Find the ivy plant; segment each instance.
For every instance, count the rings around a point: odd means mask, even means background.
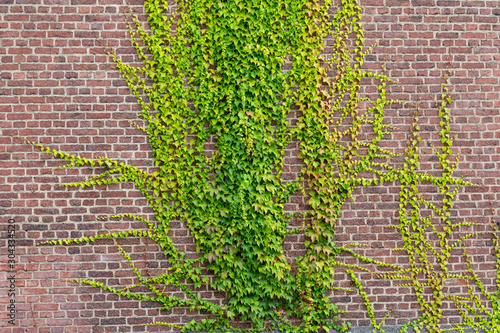
[[[144,223],[144,229],[97,234],[91,237],[50,240],[42,244],[62,245],[94,242],[111,238],[137,277],[137,283],[120,289],[90,280],[75,280],[123,297],[158,302],[160,308],[186,307],[208,314],[206,318],[180,326],[161,321],[149,324],[171,326],[183,332],[193,331],[224,332],[236,330],[235,321],[252,322],[251,331],[274,329],[286,332],[327,332],[333,329],[344,331],[350,326],[339,322],[340,309],[327,298],[329,290],[336,289],[334,281],[335,267],[344,267],[363,298],[375,329],[381,330],[382,321],[377,324],[367,295],[354,271],[362,267],[343,263],[338,255],[343,252],[365,262],[392,269],[384,278],[405,278],[414,287],[422,310],[422,318],[408,325],[437,332],[442,314],[441,304],[448,296],[464,313],[464,324],[474,326],[476,322],[465,311],[477,315],[464,299],[443,294],[444,281],[452,277],[479,282],[478,278],[452,275],[446,266],[452,251],[473,234],[451,241],[453,231],[470,223],[452,225],[449,212],[459,187],[468,183],[452,176],[458,160],[450,161],[452,141],[449,132],[449,98],[444,94],[440,110],[442,150],[435,153],[444,171],[440,177],[418,172],[418,124],[408,146],[404,166],[397,168],[391,159],[398,156],[382,144],[394,128],[384,123],[384,113],[395,101],[388,99],[386,88],[391,81],[385,74],[364,70],[363,65],[370,48],[365,46],[361,9],[357,0],[341,0],[331,16],[332,3],[309,0],[179,0],[171,13],[166,0],[146,0],[144,4],[150,30],[146,30],[135,14],[130,13],[129,28],[132,43],[142,64],[140,68],[124,62],[113,52],[108,53],[143,111],[137,115],[145,120],[146,127],[131,123],[147,135],[157,169],[153,172],[104,157],[89,159],[56,150],[28,141],[54,157],[68,161],[63,167],[107,167],[105,171],[83,181],[64,185],[84,188],[93,186],[132,182],[142,192],[154,213],[154,221],[132,214],[120,214],[103,218],[132,218]],[[400,222],[398,228],[405,242],[404,251],[409,254],[411,269],[406,269],[358,254],[349,246],[336,246],[334,241],[336,221],[340,218],[342,205],[351,197],[356,188],[395,182],[401,183]],[[140,236],[155,241],[167,257],[169,266],[164,273],[154,277],[143,277],[117,239]],[[182,221],[189,229],[200,255],[194,260],[180,250],[169,235],[172,221]],[[285,150],[292,140],[298,140],[304,166],[298,179],[287,181],[282,178]],[[284,256],[283,245],[286,235],[304,233],[306,251],[294,264]],[[424,238],[425,230],[434,227],[429,219],[418,215],[421,204],[430,207],[439,218],[442,228],[433,230],[439,241],[438,250]],[[419,195],[417,185],[427,181],[439,188],[444,197],[439,208]],[[285,213],[285,205],[293,194],[300,192],[309,197],[310,212]],[[225,293],[228,305],[216,305],[199,296],[196,289],[205,284]],[[377,93],[373,96],[361,96],[362,80],[376,81]],[[166,284],[176,286],[184,292],[185,298],[164,293]],[[292,217],[300,215],[306,220],[301,228],[291,228]],[[293,127],[288,116],[293,106],[298,108],[300,116]],[[423,285],[433,287],[432,303],[425,302]],[[329,35],[334,41],[333,52],[326,54],[324,42]],[[207,143],[216,143],[213,152],[206,151]],[[213,280],[203,273],[202,266],[214,275]],[[136,291],[139,286],[147,287],[148,293]],[[498,301],[491,294],[489,298],[498,308]],[[438,267],[427,257],[434,254]],[[490,315],[492,325],[499,325]]]
[[[492,293],[488,291],[476,272],[472,268],[472,262],[467,252],[466,241],[477,237],[484,232],[469,231],[465,229],[479,225],[474,222],[464,221],[460,222],[452,218],[451,211],[461,187],[475,185],[453,175],[460,159],[460,154],[453,155],[452,149],[453,143],[450,126],[451,120],[449,106],[451,102],[448,89],[443,82],[441,100],[438,105],[439,128],[437,132],[441,145],[439,149],[430,143],[439,165],[440,175],[432,175],[421,172],[419,167],[421,154],[420,147],[422,140],[416,115],[412,124],[412,136],[408,139],[403,171],[397,173],[397,179],[400,184],[399,203],[399,225],[394,226],[399,232],[404,242],[403,248],[393,249],[408,255],[410,268],[394,269],[387,273],[372,272],[382,279],[405,281],[402,287],[412,287],[420,307],[420,316],[402,326],[400,332],[405,332],[411,327],[417,332],[438,332],[451,331],[464,332],[471,329],[475,331],[495,332],[499,331],[499,310],[498,291]],[[376,322],[372,304],[353,270],[346,270],[363,299],[373,327],[373,332],[384,332],[380,324]],[[441,327],[444,301],[451,301],[463,321],[448,328]],[[500,263],[499,240],[497,226],[492,221],[491,230],[493,249],[496,256],[497,280],[497,291],[499,286]],[[446,290],[447,281],[464,280],[467,286],[467,293],[463,295],[451,294]],[[460,257],[467,264],[464,272],[454,271],[450,259],[456,250],[461,250],[462,254],[453,257]],[[438,188],[438,198],[429,196],[429,192],[423,190],[431,186]],[[351,266],[359,270],[368,271],[360,266]],[[365,262],[371,261],[361,258]]]
[[[140,284],[148,287],[153,296],[132,292],[133,288],[118,290],[93,281],[82,280],[78,282],[102,288],[118,295],[159,302],[166,310],[178,305],[210,313],[213,318],[191,323],[183,327],[182,331],[203,330],[231,330],[230,319],[251,320],[255,329],[262,329],[267,321],[269,328],[300,332],[339,329],[336,306],[328,301],[324,286],[311,290],[311,281],[305,281],[306,271],[294,275],[281,247],[286,235],[301,230],[288,228],[293,215],[285,215],[284,206],[291,195],[301,188],[298,181],[286,182],[281,177],[285,148],[296,134],[287,118],[292,105],[301,94],[295,93],[297,84],[307,80],[307,69],[315,59],[303,55],[302,42],[324,25],[311,19],[319,6],[312,0],[233,1],[226,2],[207,0],[193,1],[179,0],[174,14],[169,16],[167,1],[145,1],[145,7],[151,32],[146,31],[135,15],[131,16],[130,32],[134,46],[144,66],[135,67],[110,54],[142,109],[140,116],[147,121],[147,127],[135,126],[147,133],[158,171],[152,173],[103,157],[94,161],[47,148],[47,152],[70,161],[64,168],[76,166],[107,166],[108,170],[85,181],[65,185],[86,187],[131,181],[141,190],[155,214],[156,221],[149,221],[140,216],[126,215],[144,222],[148,230],[130,230],[79,239],[53,240],[51,244],[93,242],[101,238],[147,237],[159,243],[171,266],[162,276],[145,279],[134,266],[128,254],[120,247],[120,251],[136,273]],[[172,220],[182,220],[190,230],[201,256],[197,259],[187,259],[168,235]],[[228,306],[217,306],[201,299],[188,285],[198,287],[210,281],[201,273],[201,264],[216,275],[210,286],[227,294]],[[158,284],[171,284],[181,287],[187,295],[186,299],[165,295]],[[204,150],[208,140],[215,140],[215,152],[209,157]],[[288,56],[295,65],[290,72],[283,69]],[[319,13],[321,23],[327,19],[326,3]],[[121,218],[125,215],[115,215],[110,218]]]

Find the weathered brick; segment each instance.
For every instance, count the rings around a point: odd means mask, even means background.
[[[122,119],[133,119],[139,109],[115,67],[108,59],[102,46],[113,45],[124,59],[138,64],[136,55],[128,40],[124,14],[128,9],[119,0],[2,0],[0,8],[0,36],[2,40],[0,73],[0,176],[0,217],[13,216],[19,219],[19,278],[23,291],[17,300],[23,317],[10,332],[26,331],[49,332],[98,332],[125,330],[144,330],[143,324],[155,318],[180,323],[205,317],[179,308],[167,313],[159,312],[153,303],[126,300],[65,280],[76,278],[91,278],[117,286],[136,283],[136,278],[110,240],[105,240],[89,245],[54,248],[34,247],[35,243],[56,237],[81,237],[114,230],[123,230],[141,225],[131,221],[96,221],[97,216],[127,212],[153,216],[141,193],[132,185],[97,187],[85,190],[61,188],[53,185],[68,181],[80,181],[96,173],[88,169],[50,170],[63,164],[23,144],[14,136],[21,136],[50,145],[55,148],[89,157],[108,156],[153,170],[152,157],[145,136]],[[497,1],[413,0],[362,0],[367,44],[377,43],[364,66],[378,72],[381,62],[386,62],[387,75],[400,84],[388,86],[388,97],[410,102],[407,106],[395,106],[386,112],[387,122],[401,127],[401,133],[395,133],[387,148],[403,151],[411,116],[418,102],[425,144],[437,144],[439,139],[433,132],[436,127],[436,109],[431,109],[440,93],[440,83],[445,72],[451,68],[453,134],[461,153],[457,173],[479,186],[461,191],[452,218],[482,222],[483,232],[489,220],[490,206],[498,216],[500,197],[499,179],[500,145],[500,80],[498,27],[500,12]],[[353,194],[357,202],[349,201],[344,205],[342,218],[338,221],[337,245],[347,245],[358,240],[371,246],[360,253],[408,267],[408,257],[394,249],[402,246],[402,237],[390,225],[397,224],[398,184],[388,184],[386,188],[368,188]],[[378,322],[391,310],[385,324],[402,325],[418,317],[419,306],[410,288],[396,287],[403,281],[385,281],[368,274],[362,274],[363,288],[374,301],[375,314]],[[494,263],[488,239],[479,238],[469,243],[474,266],[490,289],[495,285]],[[341,309],[351,309],[342,318],[353,322],[354,326],[369,325],[362,298],[336,290],[331,296]],[[295,143],[287,148],[283,179],[295,180],[302,166]],[[187,257],[193,258],[197,256],[189,231],[180,223],[172,223],[172,235],[180,248],[188,249]],[[152,254],[159,251],[143,241],[133,240],[126,246],[140,269],[145,271],[144,253]],[[288,236],[284,249],[291,262],[305,251],[303,234]],[[148,269],[154,272],[164,272],[166,259],[160,256],[148,256]],[[285,206],[289,212],[307,209],[307,199],[297,195]],[[446,303],[443,324],[455,323],[459,318],[452,305]],[[337,286],[352,288],[351,283],[341,268],[336,268]],[[215,302],[224,301],[224,294],[205,287],[203,295]],[[438,173],[428,150],[422,160],[422,168]],[[450,292],[467,292],[465,282],[458,280],[447,286]],[[465,271],[465,262],[450,258],[455,271]],[[347,263],[362,264],[344,253],[337,258]],[[142,13],[142,1],[131,1],[133,11]],[[213,141],[206,145],[211,155],[215,147]],[[180,296],[179,290],[172,288],[167,291]],[[4,298],[0,298],[0,310],[5,308]]]

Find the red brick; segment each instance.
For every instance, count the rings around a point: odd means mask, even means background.
[[[136,55],[128,40],[123,13],[127,6],[116,0],[20,0],[3,2],[0,11],[4,20],[0,24],[1,49],[0,116],[2,132],[0,152],[0,216],[17,215],[23,239],[36,238],[25,243],[18,257],[23,291],[18,303],[24,317],[13,331],[36,331],[30,318],[32,312],[40,333],[51,324],[53,331],[77,332],[108,331],[131,325],[130,330],[144,330],[145,315],[161,316],[156,308],[144,308],[144,303],[122,299],[65,280],[75,278],[93,278],[120,286],[136,282],[136,278],[110,240],[106,240],[90,245],[63,247],[34,247],[33,243],[56,237],[81,237],[113,230],[123,230],[141,225],[130,221],[96,221],[96,216],[126,212],[153,215],[144,198],[131,183],[111,187],[105,192],[99,187],[84,190],[53,187],[63,181],[80,181],[93,174],[88,168],[50,171],[54,167],[64,164],[21,144],[16,135],[51,145],[55,148],[92,157],[105,155],[149,168],[154,166],[145,135],[121,119],[133,119],[139,109],[115,67],[107,58],[101,45],[114,45],[126,61],[137,61]],[[425,145],[440,142],[433,132],[436,127],[434,103],[439,96],[441,79],[445,71],[451,68],[453,134],[463,153],[456,173],[481,186],[461,191],[452,218],[479,221],[482,229],[488,221],[490,202],[498,214],[500,198],[498,185],[500,143],[498,25],[500,12],[497,1],[425,0],[362,0],[367,44],[378,43],[365,62],[365,67],[379,71],[381,61],[386,61],[387,75],[399,83],[388,85],[388,97],[419,104]],[[402,246],[401,234],[386,226],[397,224],[398,184],[387,184],[388,188],[365,189],[354,194],[357,203],[350,200],[344,205],[342,218],[338,222],[337,245],[345,245],[358,240],[372,246],[359,252],[408,267],[408,257],[392,249]],[[391,283],[363,273],[363,287],[373,301],[377,322],[390,310],[394,309],[385,324],[400,325],[418,317],[419,307],[410,288],[396,287],[401,281]],[[494,262],[485,237],[469,241],[474,267],[490,289],[494,285]],[[398,106],[386,111],[387,121],[402,128],[385,147],[402,150],[414,106]],[[352,313],[342,315],[356,326],[370,324],[360,295],[337,291],[332,294],[341,309],[352,308]],[[302,166],[295,143],[287,149],[283,179],[294,180]],[[189,249],[188,257],[198,257],[186,226],[174,223],[172,233],[180,247]],[[143,252],[156,253],[157,249],[142,241],[132,240],[126,246],[143,271]],[[284,249],[291,260],[304,254],[303,235],[288,236]],[[204,317],[181,308],[160,317],[177,323]],[[307,208],[305,198],[294,196],[286,206],[287,212]],[[165,258],[158,256],[148,256],[150,270],[164,268]],[[338,286],[350,287],[351,283],[342,268],[336,268]],[[204,287],[203,295],[217,302],[224,301],[224,294]],[[421,168],[439,173],[427,150]],[[464,281],[454,281],[446,287],[452,292],[466,292]],[[444,325],[456,322],[457,316],[446,303]],[[465,270],[465,262],[451,258],[452,269]],[[355,264],[363,264],[344,253],[338,260]],[[142,2],[132,1],[133,10],[142,13]],[[213,152],[213,139],[206,147]],[[169,292],[178,294],[179,290],[172,288]]]

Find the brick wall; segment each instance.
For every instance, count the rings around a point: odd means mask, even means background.
[[[151,211],[139,191],[129,184],[81,189],[58,187],[63,182],[80,181],[100,170],[85,169],[51,170],[64,164],[22,143],[20,136],[83,157],[106,156],[148,169],[152,169],[152,155],[145,135],[125,121],[134,118],[139,109],[120,75],[106,56],[103,46],[113,46],[121,57],[128,62],[138,61],[127,37],[125,14],[129,7],[122,0],[0,0],[0,7],[0,144],[0,219],[1,223],[0,332],[104,332],[169,331],[140,325],[157,320],[178,324],[205,316],[182,308],[171,311],[159,311],[153,303],[125,300],[89,287],[84,287],[67,280],[77,278],[95,279],[115,287],[134,282],[135,275],[111,241],[100,241],[93,245],[54,247],[33,245],[47,239],[89,236],[106,230],[113,231],[143,227],[132,220],[101,221],[98,216],[129,212],[151,217]],[[390,97],[412,102],[404,107],[395,107],[387,112],[388,122],[401,128],[387,143],[395,151],[403,151],[410,119],[418,102],[423,133],[423,167],[431,172],[438,171],[429,144],[435,141],[436,115],[435,101],[440,97],[440,85],[445,71],[451,70],[450,85],[455,146],[462,148],[458,174],[479,186],[461,190],[453,215],[455,219],[483,223],[474,230],[486,231],[486,224],[497,217],[500,207],[500,5],[500,1],[428,0],[363,0],[367,45],[377,43],[365,66],[377,70],[384,62],[389,76],[399,83],[390,86]],[[387,226],[397,224],[398,185],[387,185],[359,190],[345,206],[338,224],[337,244],[368,243],[371,247],[359,252],[383,261],[408,265],[405,256],[393,249],[403,246],[399,232]],[[388,326],[398,326],[418,317],[418,305],[411,289],[362,273],[363,286],[373,303],[378,321],[391,311],[386,321]],[[141,239],[129,239],[121,243],[144,275],[165,271],[166,264],[156,245]],[[7,324],[7,305],[11,298],[6,296],[7,280],[7,220],[15,219],[16,235],[16,326]],[[495,266],[488,236],[478,236],[467,243],[476,270],[490,290],[494,286]],[[369,326],[369,320],[358,292],[349,293],[338,291],[330,295],[341,309],[350,310],[343,317],[356,327]],[[171,234],[181,250],[195,252],[194,243],[182,223],[174,223]],[[299,170],[298,145],[295,141],[286,151],[284,176],[293,179]],[[303,236],[289,236],[284,247],[290,260],[301,254]],[[198,291],[213,302],[224,302],[224,295],[205,286]],[[307,198],[294,196],[287,207],[291,211],[307,209]],[[444,325],[456,322],[458,318],[452,304],[445,304]],[[336,278],[340,287],[353,287],[345,273],[339,268]],[[141,1],[135,0],[129,4],[133,11],[142,13]],[[456,260],[452,267],[457,271],[463,270],[464,260]],[[456,282],[454,292],[464,291],[467,287]],[[344,262],[357,263],[354,259],[343,255]],[[367,94],[374,90],[367,81]],[[180,295],[178,289],[165,290]]]

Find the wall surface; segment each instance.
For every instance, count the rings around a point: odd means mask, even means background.
[[[134,281],[136,277],[111,240],[101,240],[92,245],[66,246],[34,246],[40,242],[56,238],[90,236],[98,233],[142,227],[139,223],[129,220],[97,220],[99,216],[128,213],[152,217],[152,213],[141,193],[130,184],[84,189],[59,187],[61,183],[80,181],[99,171],[88,168],[52,169],[65,164],[22,142],[20,137],[87,158],[104,156],[152,170],[152,154],[146,136],[126,121],[134,118],[140,110],[114,65],[106,56],[105,46],[112,47],[126,62],[138,62],[128,38],[126,24],[126,11],[142,12],[142,2],[135,0],[128,5],[123,0],[0,0],[0,249],[0,332],[110,332],[169,331],[142,325],[157,320],[179,324],[206,316],[183,308],[162,312],[152,303],[124,299],[69,281],[78,278],[94,279],[118,288]],[[500,2],[496,0],[363,0],[367,45],[376,44],[364,67],[379,71],[385,63],[386,74],[397,82],[389,87],[389,97],[410,103],[387,110],[387,123],[401,128],[388,141],[388,146],[396,152],[403,152],[413,114],[418,104],[423,137],[423,170],[439,172],[430,146],[436,139],[437,113],[436,102],[440,97],[444,73],[450,70],[452,133],[461,153],[457,174],[478,185],[461,190],[452,215],[455,220],[479,222],[476,231],[487,231],[492,220],[499,221],[500,199]],[[343,208],[342,218],[338,220],[337,244],[364,243],[370,245],[359,252],[379,260],[408,266],[408,258],[395,249],[402,247],[402,237],[391,225],[398,223],[397,211],[399,187],[395,184],[360,189]],[[373,304],[376,318],[380,320],[390,312],[385,322],[388,326],[399,326],[419,317],[419,308],[412,288],[397,285],[402,281],[387,281],[369,273],[361,273],[363,286]],[[496,273],[490,237],[481,235],[466,241],[474,269],[490,291],[494,289]],[[128,239],[121,242],[143,274],[163,272],[167,263],[156,245],[141,239]],[[342,309],[350,311],[341,317],[356,327],[370,326],[370,321],[358,292],[334,291],[330,297]],[[296,141],[286,151],[284,177],[295,180],[302,166]],[[196,245],[181,222],[173,226],[172,235],[179,249],[194,253]],[[8,219],[15,219],[15,273],[9,273],[7,239]],[[303,252],[303,236],[297,235],[288,238],[283,247],[291,261]],[[15,304],[17,312],[13,326],[8,323],[8,305],[12,298],[6,296],[11,275],[15,275]],[[451,302],[445,304],[443,324],[448,325],[461,320]],[[296,194],[286,208],[291,212],[308,209],[307,199]],[[215,302],[224,302],[224,295],[206,286],[197,291]],[[340,267],[335,275],[339,287],[352,287],[351,281]],[[468,291],[463,281],[458,280],[445,287],[457,294]],[[456,272],[464,271],[465,262],[461,259],[451,264]],[[347,254],[341,258],[347,263],[359,263]],[[372,92],[375,87],[366,82],[366,93]],[[182,295],[178,289],[170,288],[166,292]]]

